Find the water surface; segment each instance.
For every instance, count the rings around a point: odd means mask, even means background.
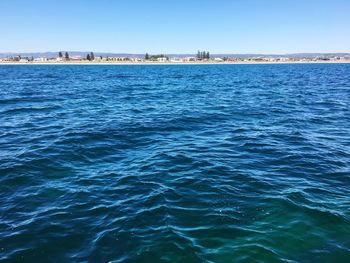
[[[7,262],[286,262],[350,262],[350,64],[290,65],[280,65],[90,66],[0,66],[0,261]]]

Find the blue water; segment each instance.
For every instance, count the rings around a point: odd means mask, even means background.
[[[276,262],[350,262],[350,64],[287,65],[117,66],[0,66],[0,262]]]

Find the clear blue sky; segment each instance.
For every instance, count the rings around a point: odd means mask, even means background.
[[[31,0],[0,0],[0,52],[21,52],[66,50],[141,53],[194,53],[198,50],[208,50],[214,53],[285,53],[314,52],[350,52],[350,0],[173,0]]]

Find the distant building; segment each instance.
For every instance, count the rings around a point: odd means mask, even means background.
[[[101,62],[102,61],[102,57],[95,57],[94,60],[96,62]]]
[[[183,59],[183,61],[188,62],[192,62],[196,61],[196,58],[194,57],[187,57]]]
[[[83,60],[82,56],[72,56],[71,55],[70,60],[73,60],[78,61]]]
[[[39,57],[41,58],[36,58],[32,61],[37,62],[46,62],[47,60],[47,58],[43,57]]]
[[[144,59],[136,57],[135,58],[131,58],[131,61],[136,62],[143,62],[144,60]]]
[[[179,58],[175,57],[176,58],[171,58],[170,61],[172,62],[179,63],[183,61]]]
[[[167,60],[167,58],[165,57],[161,57],[157,58],[157,61],[160,62],[166,62]]]

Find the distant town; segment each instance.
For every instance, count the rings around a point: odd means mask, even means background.
[[[199,51],[193,55],[177,55],[151,54],[147,53],[143,55],[116,55],[112,54],[108,55],[101,53],[96,54],[93,52],[74,52],[71,54],[67,50],[55,53],[49,53],[41,55],[15,54],[8,54],[0,56],[0,63],[4,64],[9,63],[48,64],[101,63],[128,64],[139,63],[143,64],[178,63],[232,63],[301,63],[324,62],[350,62],[350,54],[308,54],[278,55],[211,55],[209,51]]]

